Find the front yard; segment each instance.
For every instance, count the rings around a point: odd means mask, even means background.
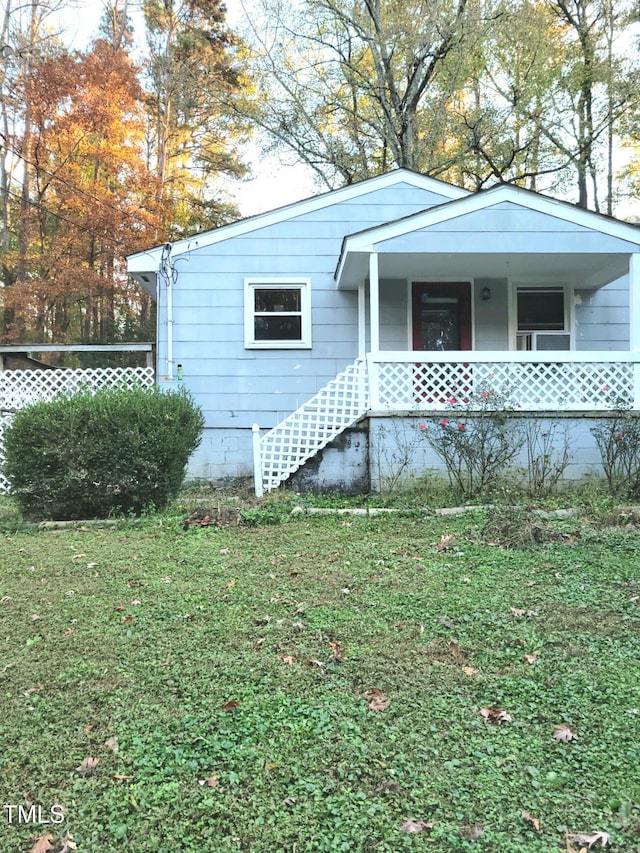
[[[558,521],[549,545],[509,551],[482,533],[486,514],[480,510],[458,519],[393,515],[375,518],[298,516],[274,526],[181,529],[183,515],[166,515],[109,528],[6,532],[0,541],[1,693],[2,853],[59,851],[149,853],[359,851],[481,851],[537,853],[607,849],[619,853],[640,852],[640,571],[640,527],[599,527],[582,519]]]

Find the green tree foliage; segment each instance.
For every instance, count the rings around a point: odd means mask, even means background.
[[[163,393],[155,389],[122,390],[115,388],[39,403],[18,412],[4,434],[5,472],[10,482],[12,493],[23,513],[42,518],[70,519],[104,517],[114,513],[140,513],[149,508],[163,508],[177,493],[182,483],[189,456],[199,444],[204,422],[202,414],[186,393],[171,392]]]
[[[147,104],[150,118],[150,143],[154,170],[159,182],[158,200],[167,204],[172,213],[172,231],[177,236],[221,224],[234,214],[235,207],[221,201],[214,180],[221,174],[239,177],[246,172],[233,145],[244,127],[236,117],[232,102],[241,97],[242,88],[246,83],[241,74],[238,57],[241,45],[226,26],[224,5],[216,0],[145,0],[143,7],[149,52],[148,73],[146,83],[148,90]]]
[[[636,51],[627,49],[633,44],[632,0],[441,0],[435,2],[371,0],[356,5],[339,0],[263,0],[258,12],[248,8],[255,73],[265,95],[254,101],[255,118],[274,146],[284,146],[309,165],[328,187],[359,179],[399,166],[414,168],[477,189],[498,181],[514,182],[534,189],[561,193],[584,206],[600,209],[613,213],[615,154],[629,117],[638,113]]]
[[[471,0],[412,0],[408,3],[395,0],[376,0],[355,4],[339,0],[310,0],[302,5],[281,0],[267,0],[260,14],[251,11],[254,75],[268,95],[255,103],[254,119],[273,140],[292,149],[328,186],[356,181],[395,167],[406,167],[430,173],[441,172],[448,162],[446,101],[460,86],[460,52]]]

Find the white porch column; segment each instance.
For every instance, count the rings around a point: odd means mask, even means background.
[[[363,279],[358,285],[358,358],[364,358],[366,354],[366,282]]]
[[[377,353],[380,349],[380,325],[379,302],[379,273],[378,254],[372,251],[369,256],[370,301],[370,348],[372,352]]]
[[[640,351],[640,254],[636,253],[630,256],[629,265],[629,286],[630,308],[629,327],[630,335],[630,350],[636,352]]]
[[[629,266],[629,347],[631,352],[638,353],[640,358],[640,253],[635,253],[630,255]],[[636,410],[640,409],[640,363],[634,362],[633,367],[634,380],[633,387],[633,408]]]

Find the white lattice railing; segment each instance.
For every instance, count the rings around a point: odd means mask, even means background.
[[[371,390],[370,408],[375,411],[439,410],[451,397],[462,403],[484,390],[492,390],[504,394],[514,410],[541,412],[598,411],[610,409],[614,399],[623,399],[632,409],[640,409],[640,353],[614,352],[475,352],[461,353],[382,352],[368,356],[369,383]]]
[[[0,371],[0,494],[8,491],[9,484],[3,472],[4,461],[3,436],[5,429],[11,421],[16,411],[38,401],[48,401],[59,395],[71,395],[82,390],[96,391],[101,388],[117,386],[125,388],[141,387],[152,387],[155,380],[153,367],[136,368],[57,369],[53,370],[12,370]]]
[[[313,396],[310,400],[261,437],[258,427],[254,425],[254,469],[256,494],[260,496],[266,491],[274,489],[320,450],[365,414],[369,407],[366,367],[364,360],[359,359],[339,374]]]
[[[261,437],[258,427],[254,425],[254,466],[256,495],[275,488],[317,452],[369,411],[389,412],[434,411],[442,409],[451,398],[473,405],[473,397],[488,389],[504,394],[513,409],[527,412],[604,411],[610,409],[614,400],[622,400],[634,410],[640,410],[640,352],[474,352],[455,353],[407,352],[379,352],[357,361],[324,387],[307,403]]]

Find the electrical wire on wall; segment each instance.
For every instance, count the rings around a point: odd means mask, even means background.
[[[166,367],[166,378],[169,382],[173,380],[173,288],[177,282],[178,277],[178,273],[171,256],[172,244],[168,242],[163,246],[160,260],[159,271],[161,278],[165,282],[167,297],[167,306],[166,310],[167,324],[167,344]]]

